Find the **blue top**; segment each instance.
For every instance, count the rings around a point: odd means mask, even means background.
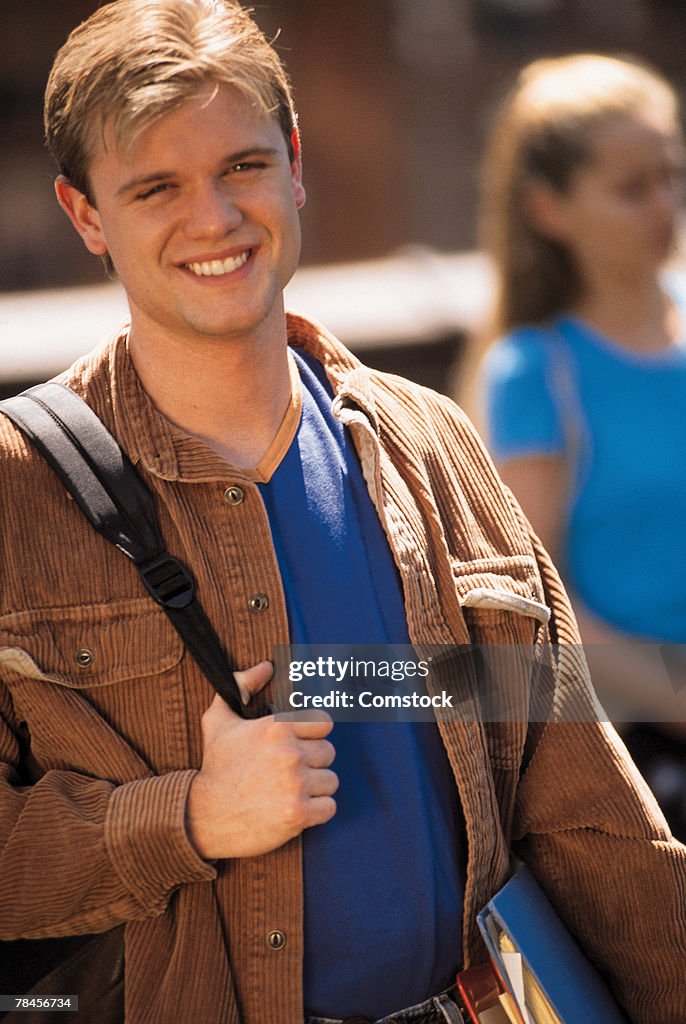
[[[562,316],[543,328],[525,327],[513,331],[490,350],[484,363],[490,449],[497,461],[522,456],[565,454],[573,476],[562,557],[563,570],[571,587],[591,611],[622,631],[660,641],[686,643],[686,404],[686,337],[658,355],[629,352],[570,316]]]
[[[337,752],[334,768],[340,778],[336,816],[325,825],[307,829],[303,835],[304,864],[305,1004],[308,1015],[338,1018],[362,1014],[374,1019],[421,1001],[450,985],[460,964],[464,835],[455,783],[436,724],[403,722],[336,723],[331,738]],[[302,384],[302,416],[296,436],[268,484],[260,484],[283,581],[293,644],[408,644],[409,640],[400,583],[384,534],[364,482],[353,445],[331,412],[331,393],[322,368],[311,356],[295,351]]]

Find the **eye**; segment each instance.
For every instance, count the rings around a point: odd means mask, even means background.
[[[227,173],[237,173],[241,174],[247,172],[260,170],[265,168],[266,164],[262,161],[254,160],[243,160],[231,165],[229,168]]]
[[[160,194],[169,188],[168,183],[159,183],[138,194],[137,199],[144,201],[156,195]]]
[[[641,203],[649,198],[653,188],[653,176],[649,174],[637,174],[626,178],[619,183],[618,190],[620,194],[626,199],[632,202]]]

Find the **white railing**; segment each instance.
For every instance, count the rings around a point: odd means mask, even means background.
[[[481,319],[491,294],[492,276],[487,259],[479,253],[442,254],[420,246],[407,248],[385,259],[300,269],[286,290],[287,307],[322,322],[353,350],[411,345],[471,331]],[[68,366],[76,358],[105,338],[127,315],[124,293],[117,283],[70,288],[0,294],[0,386],[48,378]]]

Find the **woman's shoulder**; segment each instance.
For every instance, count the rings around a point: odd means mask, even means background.
[[[665,270],[661,276],[663,286],[673,300],[679,307],[683,315],[686,317],[686,268],[675,267],[671,267]]]
[[[500,337],[489,347],[484,359],[484,372],[487,379],[503,381],[514,379],[520,380],[536,378],[547,374],[554,359],[554,352],[558,337],[556,326],[552,323],[543,325],[524,325],[516,327]]]
[[[515,457],[558,454],[564,450],[565,434],[559,394],[556,351],[558,346],[555,326],[520,326],[501,337],[488,351],[483,367],[481,399],[485,411],[489,443],[495,458],[503,460]]]

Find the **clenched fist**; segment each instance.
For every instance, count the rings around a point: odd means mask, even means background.
[[[326,739],[333,727],[331,719],[324,712],[315,719],[304,721],[271,716],[244,720],[217,695],[203,716],[203,757],[201,769],[191,785],[187,808],[187,826],[191,840],[202,857],[209,859],[256,856],[276,849],[309,827],[327,822],[335,815],[336,805],[333,795],[338,787],[338,778],[330,768],[335,756],[334,746]],[[272,678],[271,662],[264,662],[235,675],[244,700],[259,691]]]

